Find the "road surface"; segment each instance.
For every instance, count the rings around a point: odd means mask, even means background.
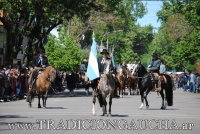
[[[174,93],[174,106],[170,107],[167,107],[167,110],[160,110],[161,104],[161,97],[153,92],[148,95],[148,97],[150,108],[146,110],[145,106],[141,111],[138,107],[140,106],[140,96],[138,95],[125,96],[119,99],[113,99],[112,112],[112,117],[107,117],[101,116],[102,112],[97,102],[96,107],[96,116],[92,116],[92,95],[86,96],[84,90],[76,90],[75,92],[76,96],[70,98],[68,91],[60,94],[48,97],[47,108],[37,109],[37,98],[34,98],[33,107],[29,108],[27,103],[25,100],[21,100],[10,102],[6,102],[0,103],[0,134],[72,134],[78,134],[76,133],[85,134],[103,134],[101,133],[110,134],[131,134],[160,134],[158,133],[167,134],[200,134],[200,94],[193,94],[177,89]]]

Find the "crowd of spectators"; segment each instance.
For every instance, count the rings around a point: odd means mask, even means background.
[[[27,94],[28,84],[28,77],[29,71],[28,73],[28,68],[24,66],[20,67],[19,65],[15,65],[13,68],[10,64],[9,66],[0,68],[0,101],[8,101],[23,98],[25,98]]]
[[[31,68],[29,69],[25,66],[21,66],[17,65],[13,66],[10,65],[5,67],[0,68],[0,102],[4,102],[26,98],[27,96],[27,92],[29,88],[28,80],[29,78]],[[63,85],[66,80],[66,73],[61,71],[59,72],[58,70],[57,75],[57,76],[54,82],[53,82],[49,92],[50,94],[53,93],[64,90]]]
[[[174,79],[176,87],[177,88],[183,89],[183,91],[185,91],[193,93],[199,93],[200,91],[200,75],[198,73],[190,72],[189,73],[175,74]]]

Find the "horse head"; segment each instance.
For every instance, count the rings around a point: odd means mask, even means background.
[[[118,70],[119,75],[123,75],[123,71],[122,67],[119,67]]]
[[[110,60],[106,60],[108,61],[105,61],[105,67],[104,74],[109,74],[110,70],[111,61]]]
[[[51,66],[48,66],[46,69],[46,71],[48,75],[48,79],[51,83],[52,82],[55,80],[56,76],[56,71],[55,67]]]
[[[146,69],[145,68],[141,63],[142,62],[138,62],[138,64],[135,64],[134,68],[132,72],[132,75],[138,76],[142,76],[147,73]]]

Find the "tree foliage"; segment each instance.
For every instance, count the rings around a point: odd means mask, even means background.
[[[155,52],[159,54],[162,60],[164,60],[169,69],[173,69],[174,68],[180,70],[194,70],[195,68],[195,63],[200,60],[200,44],[199,46],[200,38],[199,39],[200,31],[200,17],[199,13],[200,9],[200,2],[198,1],[172,1],[168,2],[164,2],[162,8],[157,14],[162,23],[162,25],[159,31],[152,42],[149,46],[149,55]]]
[[[68,36],[65,35],[64,32],[60,32],[59,37],[60,38],[55,38],[55,36],[50,36],[48,43],[45,46],[46,53],[48,57],[50,65],[56,66],[59,70],[70,71],[77,71],[79,67],[82,60],[81,54],[82,54],[80,46],[75,41],[72,37]]]
[[[42,47],[44,43],[46,38],[49,34],[52,29],[66,21],[70,21],[75,15],[82,20],[86,20],[90,15],[92,10],[114,9],[114,8],[120,0],[105,0],[107,1],[101,0],[4,0],[0,2],[0,10],[4,10],[5,12],[4,16],[0,17],[0,21],[4,24],[5,28],[7,31],[7,61],[12,60],[16,55],[16,53],[24,46],[21,46],[24,39],[28,39],[27,50],[27,55],[32,55],[35,49],[33,48]]]

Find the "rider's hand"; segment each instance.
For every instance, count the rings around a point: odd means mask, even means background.
[[[46,68],[46,65],[42,65],[42,68]]]

